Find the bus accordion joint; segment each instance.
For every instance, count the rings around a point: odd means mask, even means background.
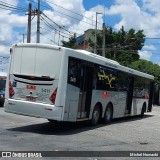
[[[56,96],[57,92],[57,87],[52,94],[50,98],[50,100],[53,102],[51,103],[55,103]]]
[[[9,83],[9,92],[10,98],[13,97],[14,94],[14,90],[12,85],[10,81]]]

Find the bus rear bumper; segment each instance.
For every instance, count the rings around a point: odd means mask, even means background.
[[[62,119],[62,115],[63,107],[57,107],[54,105],[45,104],[41,103],[29,102],[19,100],[15,100],[9,99],[10,100],[5,100],[4,109],[5,107],[5,112],[13,113],[23,115],[34,117],[42,118],[51,119],[59,121],[63,121]]]

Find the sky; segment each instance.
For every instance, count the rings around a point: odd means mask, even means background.
[[[144,46],[139,52],[140,58],[143,59],[148,60],[160,65],[160,0],[41,0],[40,3],[41,11],[42,11],[40,23],[40,42],[43,43],[53,44],[57,44],[61,45],[61,40],[68,40],[75,32],[77,36],[82,35],[86,29],[95,29],[96,19],[96,12],[101,13],[97,15],[97,19],[98,29],[102,28],[103,21],[107,27],[112,27],[116,32],[123,26],[126,31],[133,27],[136,31],[143,30],[146,37],[145,41]],[[37,4],[38,0],[0,0],[0,71],[7,71],[9,58],[9,52],[12,45],[16,43],[21,43],[26,42],[27,36],[27,25],[28,17],[27,13],[28,9],[28,4],[32,2],[32,9],[34,10],[38,8]],[[31,42],[36,43],[37,16],[33,14],[31,24]]]

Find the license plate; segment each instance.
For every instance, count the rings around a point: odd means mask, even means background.
[[[26,98],[27,101],[35,102],[36,101],[36,97],[28,96]]]

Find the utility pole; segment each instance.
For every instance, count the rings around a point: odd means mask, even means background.
[[[102,27],[103,29],[103,37],[102,50],[102,56],[105,57],[105,33],[106,27],[104,22]]]
[[[24,42],[24,38],[25,34],[21,34],[21,33],[19,34],[23,36],[23,44]]]
[[[84,37],[83,46],[83,50],[87,49],[86,48],[86,42],[85,44],[86,36],[86,30],[84,33]]]
[[[58,41],[58,45],[60,45],[60,38],[61,34],[60,33],[61,33],[61,29],[65,27],[66,26],[59,26],[59,35]]]
[[[38,0],[38,5],[37,18],[37,41],[35,42],[40,43],[40,0]]]
[[[33,4],[29,3],[28,10],[28,21],[27,34],[27,43],[30,43],[31,39],[31,19],[32,9],[32,5]]]
[[[101,13],[96,12],[96,23],[95,32],[95,36],[94,49],[94,51],[95,55],[97,51],[96,52],[97,48],[96,50],[97,42],[97,15],[99,14],[103,14]]]
[[[60,38],[60,34],[61,28],[59,25],[59,33],[58,44],[59,45]]]

